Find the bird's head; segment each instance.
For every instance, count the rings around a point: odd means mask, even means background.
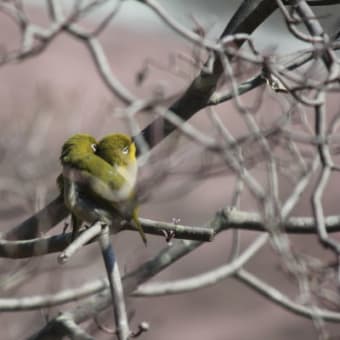
[[[97,146],[96,150],[96,154],[105,160],[112,165],[123,166],[128,166],[136,162],[136,148],[134,143],[130,136],[123,134],[118,133],[109,135],[100,140]]]
[[[75,134],[67,140],[64,144],[62,148],[60,159],[63,164],[72,162],[78,159],[83,157],[88,154],[93,154],[96,150],[97,141],[91,135],[85,134]]]

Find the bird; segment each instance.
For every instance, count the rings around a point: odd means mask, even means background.
[[[108,202],[112,202],[115,209],[121,217],[129,221],[138,231],[145,245],[148,244],[142,227],[138,218],[139,210],[138,201],[135,189],[137,180],[138,170],[138,165],[136,157],[136,146],[131,137],[125,134],[119,133],[108,135],[101,139],[97,145],[96,154],[109,163],[124,180],[120,182],[119,189],[113,190],[106,190],[103,187],[102,195]]]
[[[60,159],[63,170],[57,181],[60,190],[64,197],[65,205],[71,213],[73,226],[72,239],[76,235],[83,221],[93,223],[99,220],[106,224],[110,224],[114,231],[118,231],[122,228],[120,224],[112,225],[112,221],[117,215],[131,223],[139,232],[145,245],[146,237],[138,219],[138,206],[135,191],[138,170],[135,145],[130,136],[123,134],[110,134],[98,142],[89,134],[75,134],[66,141],[63,145]]]

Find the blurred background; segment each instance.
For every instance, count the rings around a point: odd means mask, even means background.
[[[98,75],[90,55],[82,43],[61,33],[42,53],[19,62],[3,65],[0,70],[1,129],[0,140],[0,222],[2,231],[8,230],[42,207],[57,195],[55,180],[60,171],[59,155],[62,142],[76,132],[87,132],[98,138],[112,132],[129,132],[129,128],[116,112],[122,105],[107,89]],[[270,302],[236,280],[230,278],[210,287],[189,293],[157,298],[130,298],[128,304],[134,329],[143,320],[150,322],[151,328],[141,339],[159,340],[190,339],[235,340],[250,339],[318,339],[317,334],[312,322],[288,312]],[[177,98],[197,74],[197,68],[191,61],[195,47],[172,31],[144,5],[136,1],[125,1],[115,19],[99,37],[114,74],[132,92],[140,97],[161,91],[166,97]],[[236,185],[234,177],[221,164],[221,176],[195,176],[195,169],[206,164],[218,164],[214,157],[192,142],[175,134],[162,143],[154,152],[155,165],[151,164],[142,170],[141,187],[144,182],[147,199],[141,208],[141,217],[171,222],[178,218],[181,224],[201,226],[211,220],[217,210],[229,205]],[[79,252],[64,266],[57,264],[57,254],[26,260],[1,260],[0,289],[2,297],[27,296],[31,294],[53,293],[67,287],[72,287],[105,274],[98,245],[94,243]],[[217,38],[237,8],[239,1],[163,1],[159,1],[174,18],[191,30],[202,28],[209,39]],[[174,280],[203,272],[225,262],[230,251],[232,239],[232,230],[219,235],[212,243],[208,243],[176,263],[155,278],[158,280]],[[301,48],[302,44],[291,37],[280,14],[275,12],[254,34],[255,47],[263,53],[285,55]],[[136,233],[123,232],[113,238],[120,266],[125,273],[153,256],[166,245],[165,239],[149,235],[149,245],[145,249]],[[22,339],[41,328],[48,318],[71,306],[67,305],[48,310],[16,313],[1,313],[2,339]],[[268,245],[246,266],[249,270],[294,298],[295,284],[283,271],[275,251]],[[3,53],[16,49],[20,44],[20,33],[8,16],[0,14],[0,48]],[[236,137],[248,132],[232,101],[221,105],[216,109],[221,118]],[[261,88],[241,97],[247,104],[252,105],[260,98],[264,98],[260,109],[263,121],[278,109],[278,103]],[[31,21],[46,28],[49,22],[45,1],[24,1],[25,10]],[[315,251],[322,256],[328,256],[317,245],[316,236],[291,237],[300,251]],[[316,10],[328,30],[338,24],[339,5]],[[210,125],[207,115],[199,112],[190,122],[204,132],[209,133]],[[105,16],[107,9],[103,8],[83,19],[82,25],[89,29]],[[326,199],[327,214],[337,212],[336,192],[328,192]],[[257,204],[246,195],[241,202],[241,210],[256,210]],[[246,246],[258,234],[254,232],[241,232],[241,247]],[[296,210],[296,214],[309,214],[311,202],[304,200]],[[112,336],[99,331],[95,325],[88,323],[87,327],[100,339],[108,339]],[[153,117],[146,112],[137,116],[139,125],[142,129]],[[112,325],[111,309],[99,317],[106,326]],[[154,184],[151,179],[160,169],[167,174]],[[50,234],[61,233],[65,223],[60,223]],[[330,327],[334,334],[339,333],[336,325]],[[261,169],[256,169],[257,175],[261,179]]]

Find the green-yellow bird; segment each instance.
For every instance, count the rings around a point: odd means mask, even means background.
[[[146,238],[138,219],[138,210],[136,197],[134,192],[137,179],[137,165],[135,144],[129,136],[122,134],[114,134],[104,137],[98,144],[92,136],[85,134],[76,134],[67,140],[63,145],[60,159],[63,167],[62,177],[58,178],[58,183],[63,193],[65,203],[72,215],[74,234],[76,233],[82,221],[93,223],[99,220],[111,224],[112,219],[117,215],[133,223],[146,244]],[[122,227],[118,226],[114,226],[117,231]]]

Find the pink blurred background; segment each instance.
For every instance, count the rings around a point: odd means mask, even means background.
[[[60,170],[58,159],[61,145],[66,138],[77,132],[88,132],[99,138],[108,133],[128,130],[124,123],[113,114],[120,104],[104,86],[96,71],[89,55],[82,44],[62,34],[40,55],[20,63],[3,66],[0,71],[1,128],[0,145],[1,176],[0,193],[3,203],[0,209],[1,230],[9,229],[57,195],[55,179]],[[232,340],[253,339],[317,339],[317,334],[311,321],[288,312],[268,301],[236,280],[230,278],[210,287],[186,294],[145,299],[139,298],[129,299],[128,306],[130,311],[136,311],[131,325],[136,329],[139,322],[146,320],[152,328],[140,339],[193,339]],[[187,73],[183,79],[170,72],[152,68],[145,82],[140,86],[136,83],[136,74],[144,68],[146,60],[151,57],[166,68],[171,54],[180,53],[191,55],[192,46],[157,23],[137,24],[131,19],[113,24],[100,38],[115,75],[136,95],[142,96],[162,88],[167,95],[177,94],[189,84],[196,71],[183,61],[179,66]],[[232,175],[202,180],[192,178],[190,170],[202,161],[202,150],[182,138],[179,146],[170,157],[183,157],[185,164],[179,165],[189,173],[184,176],[169,176],[151,190],[152,196],[142,207],[140,216],[167,221],[179,218],[182,224],[203,225],[211,219],[217,210],[229,204],[235,181]],[[65,287],[75,287],[85,281],[105,275],[100,253],[97,245],[90,245],[77,254],[68,264],[61,266],[56,263],[57,253],[27,261],[1,260],[1,279],[30,266],[35,275],[27,277],[21,287],[8,291],[1,289],[1,296],[19,297],[58,291]],[[203,246],[156,277],[161,280],[174,280],[199,273],[224,263],[228,256],[231,243],[231,232],[225,232],[210,243]],[[155,255],[166,245],[164,239],[149,236],[149,246],[145,249],[135,233],[124,232],[113,239],[121,269],[128,271]],[[1,313],[2,339],[18,339],[25,338],[41,328],[45,323],[43,312],[49,312],[51,317],[72,305],[68,305],[41,312]],[[292,297],[296,294],[295,285],[282,272],[279,259],[268,245],[245,267]],[[18,46],[18,32],[6,16],[0,16],[0,46],[9,50]],[[246,132],[232,103],[226,103],[217,109],[222,118],[236,136]],[[308,251],[317,244],[314,236],[291,237],[303,251]],[[167,145],[171,145],[176,137],[171,137],[155,152],[164,160],[163,167],[168,167]],[[208,13],[208,22],[214,22],[211,35],[226,23],[215,12]],[[191,122],[209,133],[208,118],[199,112]],[[34,7],[29,10],[32,18],[42,24],[46,24],[46,13]],[[242,232],[241,245],[246,246],[257,234],[253,232]],[[329,212],[337,211],[333,194],[326,197]],[[244,210],[257,208],[255,202],[245,199],[240,206]],[[112,324],[111,309],[101,317],[106,326]],[[88,325],[98,339],[109,339],[109,336]],[[142,128],[153,117],[143,114],[138,118]],[[244,97],[250,103],[260,95],[258,90]],[[309,201],[299,205],[299,213],[309,212]],[[62,232],[63,224],[61,224],[50,233]],[[267,107],[276,107],[268,98]],[[338,326],[330,326],[336,335]],[[316,252],[323,254],[319,247]]]

